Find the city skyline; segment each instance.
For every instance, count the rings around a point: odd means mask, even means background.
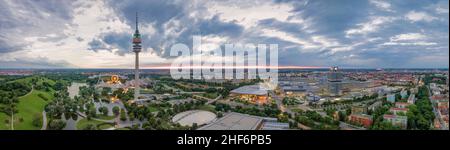
[[[140,60],[142,69],[151,69],[157,66],[169,66],[172,59],[168,54],[171,46],[178,43],[192,44],[192,36],[201,35],[205,44],[244,43],[279,44],[279,66],[287,68],[325,68],[331,66],[338,66],[342,68],[448,68],[449,53],[448,16],[448,1],[443,0],[419,1],[388,1],[376,0],[343,2],[317,1],[295,1],[285,0],[263,1],[254,0],[250,1],[174,1],[170,2],[154,0],[150,1],[71,1],[13,1],[1,0],[0,5],[0,68],[133,68],[134,62],[131,39],[136,11],[140,14],[140,30],[144,42]]]

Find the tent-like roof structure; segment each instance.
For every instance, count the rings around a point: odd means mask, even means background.
[[[266,95],[268,94],[267,90],[261,87],[259,86],[261,85],[248,85],[250,86],[246,86],[240,87],[231,91],[231,93],[236,94],[240,94],[257,95]]]

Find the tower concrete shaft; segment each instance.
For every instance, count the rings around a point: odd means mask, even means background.
[[[139,75],[139,52],[135,52],[135,73],[134,71],[135,75],[135,88],[134,99],[137,100],[138,100],[138,98],[140,94],[140,90]]]
[[[140,53],[142,48],[141,43],[141,36],[138,29],[138,15],[136,11],[136,29],[134,34],[133,35],[133,42],[132,40],[133,46],[133,51],[135,54],[135,68],[134,72],[135,76],[134,85],[135,90],[134,93],[134,99],[135,101],[138,100],[140,93],[140,87],[139,70],[139,51]]]

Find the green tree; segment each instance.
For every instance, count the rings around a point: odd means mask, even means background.
[[[97,116],[97,112],[95,108],[96,107],[91,107],[88,112],[88,119],[92,118],[91,117],[95,118]]]
[[[417,128],[423,130],[428,130],[430,129],[430,125],[429,121],[424,118],[423,116],[419,116],[418,120],[417,121]]]
[[[120,108],[118,106],[114,106],[112,110],[112,111],[116,117],[117,116],[120,114]]]
[[[125,121],[127,120],[126,114],[124,110],[125,109],[121,109],[120,114],[120,120]]]
[[[34,115],[33,116],[32,121],[32,125],[36,127],[42,127],[42,123],[43,125],[41,114],[36,114]]]
[[[219,118],[223,117],[223,113],[222,112],[218,112],[217,115],[218,119]]]
[[[51,130],[62,130],[66,125],[66,124],[63,120],[57,119],[53,119],[55,120],[51,120],[48,126],[48,129]]]
[[[98,130],[97,126],[94,124],[90,124],[92,123],[88,124],[82,129],[85,130]]]
[[[108,96],[108,93],[111,93],[112,89],[108,87],[104,87],[102,90],[101,95],[105,97]]]
[[[109,111],[108,112],[108,108],[105,106],[99,108],[99,112],[103,114],[101,115],[107,116]]]
[[[345,112],[339,111],[338,113],[339,119],[340,121],[344,121],[344,123],[347,119],[347,114]]]
[[[129,119],[130,121],[134,121],[135,119],[135,115],[132,113],[129,114]]]
[[[196,130],[198,127],[197,123],[193,123],[191,128],[192,130]]]
[[[65,85],[59,81],[56,83],[55,82],[53,89],[57,90],[55,91],[60,91],[64,89],[65,87]]]

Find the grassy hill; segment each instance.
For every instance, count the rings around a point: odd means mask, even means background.
[[[19,101],[17,105],[18,113],[14,115],[14,130],[40,130],[42,127],[36,127],[32,125],[33,117],[37,115],[42,115],[42,111],[44,110],[45,105],[51,101],[53,97],[54,90],[50,88],[48,92],[40,90],[33,89],[31,92],[26,95],[19,97]],[[31,86],[32,79],[37,80],[35,85],[43,85],[44,82],[46,82],[52,86],[55,84],[55,81],[44,77],[34,76],[23,78],[8,82],[17,82],[26,84]],[[5,123],[5,120],[11,118],[4,113],[0,113],[0,130],[10,129],[10,125]],[[46,98],[44,99],[38,95],[41,95]]]
[[[45,82],[49,83],[50,85],[54,85],[55,83],[56,82],[52,80],[44,77],[34,76],[29,76],[31,77],[21,78],[23,79],[19,79],[12,81],[8,81],[11,82],[18,82],[28,84],[30,85],[32,80],[33,79],[37,79],[37,85],[41,85]]]
[[[0,113],[0,130],[9,130],[10,128],[10,124],[6,123],[5,120],[10,120],[10,117],[3,113]]]
[[[41,127],[36,127],[32,125],[33,116],[37,114],[41,114],[44,109],[45,105],[50,102],[51,99],[53,99],[53,93],[51,92],[47,92],[35,90],[34,90],[29,94],[25,96],[19,98],[19,102],[17,106],[19,113],[15,114],[15,118],[14,127],[17,130],[39,130],[40,128]],[[48,99],[47,101],[38,96],[38,94],[41,94]]]

